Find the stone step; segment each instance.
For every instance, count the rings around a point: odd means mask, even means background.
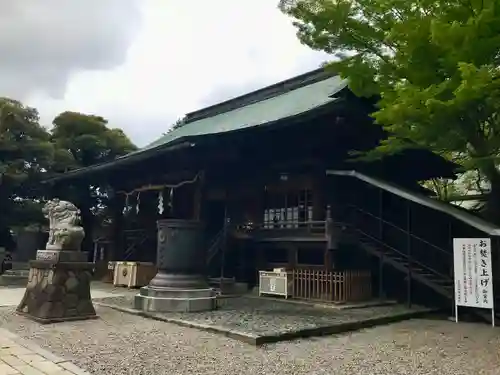
[[[28,278],[29,276],[29,269],[12,269],[10,270],[6,270],[3,275],[3,276],[16,277],[23,277]]]
[[[4,275],[0,275],[0,286],[26,286],[26,285],[28,281],[28,276],[10,275],[2,274]]]
[[[5,271],[4,273],[0,275],[0,286],[26,286],[29,276],[29,265],[28,267],[23,263],[12,264],[18,266]]]

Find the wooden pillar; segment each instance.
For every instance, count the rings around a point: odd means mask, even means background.
[[[325,188],[324,177],[316,174],[313,180],[313,187],[312,191],[313,197],[313,221],[322,221],[326,219],[326,209],[325,192]]]
[[[112,243],[110,248],[110,252],[111,253],[107,254],[108,260],[118,260],[123,257],[124,247],[124,237],[123,233],[124,227],[124,223],[123,210],[125,202],[125,197],[122,195],[114,194],[113,198],[110,201],[109,206],[110,204],[111,220],[112,220],[111,227],[111,239]]]
[[[204,201],[205,193],[205,176],[204,172],[202,172],[199,179],[196,184],[194,193],[193,202],[194,202],[193,207],[193,219],[199,221],[203,218],[202,210]]]
[[[288,264],[287,268],[289,269],[293,269],[297,268],[298,246],[290,245],[287,250],[288,252]]]
[[[379,259],[379,271],[378,290],[379,288],[378,294],[380,299],[385,299],[384,280],[384,265],[385,261],[383,252],[380,252]],[[379,207],[379,240],[384,244],[384,224],[383,220],[384,214],[384,203],[383,199],[384,195],[384,192],[381,188],[379,191],[379,203],[378,201]]]
[[[316,190],[320,192],[321,196],[317,204],[321,204],[323,216],[320,220],[325,220],[325,239],[326,241],[324,255],[324,265],[325,271],[331,271],[335,268],[334,262],[335,254],[332,252],[337,249],[336,242],[339,238],[335,238],[334,228],[335,224],[332,217],[332,207],[330,194],[332,193],[328,185],[325,177],[318,177],[316,185]],[[314,212],[318,211],[315,207]]]
[[[325,270],[327,271],[331,271],[333,270],[335,265],[333,263],[333,250],[327,249],[325,252],[324,260],[325,264]]]
[[[408,259],[407,288],[407,301],[408,307],[412,307],[412,251],[411,246],[412,248],[411,237],[411,208],[409,200],[406,205],[407,213],[407,255]]]

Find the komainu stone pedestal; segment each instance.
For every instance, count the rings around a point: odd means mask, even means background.
[[[98,318],[92,303],[90,291],[91,273],[93,263],[79,261],[62,261],[58,259],[36,260],[30,262],[30,270],[28,282],[23,299],[15,311],[42,324],[67,321]],[[82,259],[86,258],[86,253],[76,252]]]

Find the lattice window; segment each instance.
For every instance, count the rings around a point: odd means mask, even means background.
[[[313,202],[311,189],[303,189],[298,191],[280,192],[267,193],[266,206],[264,210],[264,227],[269,229],[290,228],[298,228],[306,225],[307,222],[312,221],[313,215]]]

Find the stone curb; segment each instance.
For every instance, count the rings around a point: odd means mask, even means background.
[[[70,371],[76,375],[92,375],[87,371],[82,369],[75,365],[71,360],[60,357],[44,349],[30,340],[21,337],[5,329],[0,328],[0,332],[2,336],[23,347],[34,353],[39,355],[43,357],[47,360],[56,364]]]
[[[331,335],[373,327],[379,325],[383,325],[423,316],[436,310],[433,309],[424,309],[396,314],[388,316],[384,316],[367,319],[360,321],[348,322],[312,328],[301,329],[297,331],[272,334],[260,336],[229,329],[224,327],[186,321],[180,319],[170,318],[156,314],[152,314],[130,308],[99,302],[94,302],[95,305],[112,309],[129,314],[151,319],[170,323],[185,327],[194,328],[218,334],[256,346],[284,341],[289,341],[295,339],[322,336]]]
[[[376,326],[399,322],[405,320],[421,317],[433,311],[432,309],[422,310],[402,313],[386,316],[377,317],[363,320],[348,322],[300,330],[293,332],[280,333],[273,335],[259,336],[256,345],[260,345],[274,343],[282,341],[286,341],[303,338],[326,336],[350,332],[356,331]]]
[[[371,307],[377,307],[395,305],[398,303],[395,301],[374,301],[361,304],[338,304],[316,303],[311,303],[306,301],[286,299],[272,298],[255,295],[248,294],[240,296],[244,298],[257,299],[261,299],[265,298],[268,302],[269,300],[273,301],[280,302],[298,305],[306,305],[306,306],[320,309],[324,309],[339,310],[337,311],[356,309]]]

